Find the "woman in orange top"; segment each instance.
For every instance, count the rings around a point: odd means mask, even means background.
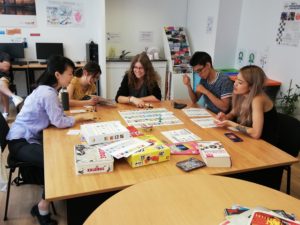
[[[96,105],[101,98],[100,97],[95,95],[96,93],[96,84],[95,84],[99,79],[101,72],[100,66],[96,63],[92,61],[89,61],[84,67],[79,69],[75,71],[75,75],[72,80],[70,84],[68,85],[67,90],[69,94],[69,102],[70,106]]]

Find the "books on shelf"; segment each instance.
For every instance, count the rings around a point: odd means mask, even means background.
[[[100,149],[102,145],[94,145],[92,146],[88,145],[80,144],[74,146],[74,152],[75,164],[76,174],[79,175],[83,174],[102,173],[109,172],[113,171],[113,164],[114,160],[112,156]]]
[[[183,27],[179,27],[169,26],[168,27],[164,27],[164,32],[167,40],[165,41],[167,46],[163,47],[165,48],[165,54],[170,56],[173,68],[173,72],[178,74],[183,73],[191,73],[192,69],[189,63],[191,57],[191,53],[186,33]]]
[[[89,145],[94,145],[94,144],[110,142],[114,141],[127,139],[130,138],[130,133],[126,127],[122,125],[120,121],[109,121],[107,122],[102,122],[86,124],[81,125],[81,133],[84,138]]]
[[[231,167],[231,160],[230,156],[227,152],[220,141],[198,141],[197,144],[201,157],[208,167]]]

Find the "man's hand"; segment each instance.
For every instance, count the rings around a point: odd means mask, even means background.
[[[201,93],[202,94],[207,95],[208,91],[202,84],[198,84],[200,85],[197,85],[196,90],[197,93]]]
[[[184,85],[189,86],[191,85],[190,77],[186,74],[184,74],[183,77],[183,81]]]

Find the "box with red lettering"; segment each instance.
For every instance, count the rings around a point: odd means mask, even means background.
[[[75,162],[76,175],[87,174],[99,173],[112,172],[113,170],[113,164],[114,160],[112,156],[100,149],[101,145],[94,145],[92,146],[88,145],[80,144],[75,146],[74,150]]]

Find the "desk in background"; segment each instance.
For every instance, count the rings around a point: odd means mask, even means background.
[[[188,156],[173,155],[169,161],[137,168],[131,168],[125,159],[115,160],[113,173],[95,174],[78,176],[75,172],[74,155],[74,145],[81,143],[79,136],[65,136],[69,129],[59,129],[51,127],[44,131],[44,156],[45,178],[45,195],[47,200],[57,200],[68,199],[102,193],[121,190],[138,183],[152,179],[174,175],[187,174],[176,167],[176,163],[190,157]],[[159,102],[153,104],[155,108],[163,107],[170,111],[174,112],[175,116],[185,123],[181,125],[154,127],[152,131],[143,133],[155,135],[158,139],[166,141],[170,143],[160,132],[163,131],[186,128],[200,137],[204,140],[218,140],[222,142],[225,148],[231,156],[232,164],[232,168],[217,168],[207,167],[189,172],[192,174],[207,174],[228,175],[270,168],[281,167],[298,162],[298,160],[268,143],[262,140],[256,140],[242,134],[238,134],[245,141],[234,143],[223,134],[227,131],[223,128],[218,128],[202,129],[194,123],[186,116],[182,110],[174,109],[170,101]],[[97,118],[101,118],[100,122],[116,120],[120,120],[126,127],[127,125],[117,111],[121,110],[133,110],[137,108],[133,106],[125,104],[117,104],[117,107],[97,106]],[[80,124],[77,124],[73,129],[80,129]],[[197,105],[188,104],[188,106],[197,107]],[[200,156],[194,156],[200,159]]]
[[[204,224],[219,224],[225,220],[224,213],[224,208],[230,208],[233,204],[237,204],[248,207],[262,206],[271,209],[282,209],[290,213],[294,213],[299,220],[300,216],[300,200],[275,190],[256,184],[236,179],[217,176],[203,175],[192,175],[164,177],[136,184],[118,193],[99,206],[90,216],[83,225],[101,224],[136,225],[142,224],[153,225],[162,225],[185,224],[193,225]]]
[[[35,82],[35,71],[40,70],[45,70],[47,66],[47,64],[33,63],[28,63],[24,65],[12,65],[12,70],[15,71],[23,71],[25,72],[26,80],[26,85],[27,95],[28,95],[32,92],[33,88],[34,87],[32,87]],[[85,64],[85,62],[80,62],[79,64],[75,63],[75,67],[78,68],[83,67]],[[97,86],[98,90],[98,93],[100,93],[100,91],[99,82]]]

